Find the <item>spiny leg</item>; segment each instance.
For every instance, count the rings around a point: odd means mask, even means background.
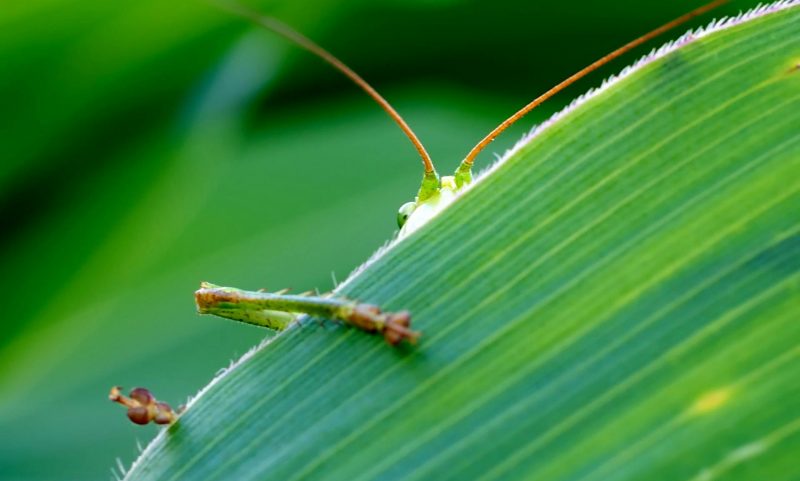
[[[208,283],[202,283],[200,289],[194,293],[198,309],[201,314],[211,314],[230,319],[280,330],[285,329],[290,323],[275,323],[276,314],[282,313],[295,319],[299,313],[319,318],[337,320],[371,333],[382,334],[387,343],[394,346],[404,341],[415,343],[421,334],[410,329],[411,315],[406,311],[394,313],[382,311],[378,306],[362,303],[348,299],[329,296],[308,296],[258,292],[218,286]]]

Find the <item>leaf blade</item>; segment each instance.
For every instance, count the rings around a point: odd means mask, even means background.
[[[649,64],[589,100],[536,137],[439,218],[371,264],[344,289],[345,294],[392,309],[411,308],[426,337],[418,351],[396,352],[356,331],[324,330],[309,325],[287,332],[217,382],[169,433],[152,445],[130,479],[252,479],[267,475],[276,479],[331,478],[335,479],[525,477],[537,474],[544,479],[572,479],[701,476],[702,469],[736,474],[735,465],[761,455],[780,439],[798,442],[790,409],[780,410],[753,426],[714,436],[725,424],[720,411],[743,418],[756,412],[753,396],[785,400],[798,351],[791,346],[800,336],[789,315],[798,305],[798,226],[789,215],[799,204],[797,177],[800,86],[787,72],[800,44],[792,29],[800,14],[797,7],[765,16],[695,41]],[[725,460],[748,443],[763,443],[741,459]],[[703,441],[712,445],[698,461],[691,454]],[[758,468],[777,477],[780,461]],[[675,449],[653,449],[657,441]],[[739,389],[757,380],[756,390]],[[764,372],[785,382],[764,379]]]

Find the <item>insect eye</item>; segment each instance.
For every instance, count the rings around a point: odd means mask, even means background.
[[[407,202],[401,206],[398,212],[397,217],[398,227],[402,228],[410,216],[416,208],[416,202]]]

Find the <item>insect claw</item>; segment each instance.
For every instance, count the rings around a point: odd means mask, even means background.
[[[109,396],[109,400],[125,405],[126,405],[127,399],[125,396],[121,395],[120,390],[121,392],[122,386],[113,386],[110,391]]]
[[[407,310],[396,313],[391,313],[386,315],[387,318],[384,327],[384,338],[388,344],[394,346],[405,340],[412,344],[416,344],[421,334],[420,332],[410,330],[410,314]]]
[[[409,311],[403,311],[396,313],[382,313],[378,306],[366,304],[357,304],[347,320],[356,327],[369,332],[382,333],[386,342],[390,345],[395,346],[405,340],[412,344],[416,343],[421,334],[410,329],[411,318]]]
[[[291,291],[289,290],[292,289],[287,287],[275,292],[274,294],[278,295],[282,295],[286,294]]]

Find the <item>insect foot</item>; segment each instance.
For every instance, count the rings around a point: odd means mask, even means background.
[[[410,329],[410,322],[411,320],[409,311],[403,311],[396,313],[383,313],[378,306],[367,304],[358,304],[353,307],[352,313],[344,319],[352,325],[368,332],[382,333],[386,342],[391,346],[395,346],[405,340],[412,344],[416,343],[421,334]]]
[[[151,422],[162,425],[168,425],[173,423],[178,419],[181,409],[177,412],[173,411],[171,407],[166,403],[157,401],[150,391],[142,387],[132,389],[127,397],[120,393],[121,386],[115,386],[110,389],[109,399],[128,408],[127,416],[134,424],[145,425]]]

